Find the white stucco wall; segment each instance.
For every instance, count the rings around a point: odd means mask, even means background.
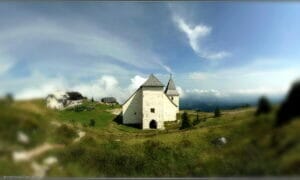
[[[142,93],[141,89],[138,89],[123,105],[122,108],[123,124],[141,124],[142,122],[142,101],[143,101],[142,97]]]
[[[141,124],[142,129],[150,129],[150,121],[155,120],[157,124],[157,129],[164,129],[164,121],[176,121],[176,116],[179,111],[179,96],[174,96],[172,101],[164,92],[162,87],[141,87],[124,103],[122,107],[123,123],[126,124]],[[151,112],[151,108],[155,108],[155,112]]]
[[[157,123],[157,129],[163,129],[164,127],[163,119],[164,113],[163,114],[164,110],[163,97],[164,96],[163,89],[162,87],[152,87],[154,88],[149,87],[145,88],[144,86],[143,91],[143,121],[142,128],[145,129],[149,129],[150,127],[150,122],[151,120],[155,120]],[[151,108],[153,108],[155,109],[155,113],[151,112]]]
[[[164,110],[164,118],[163,116],[164,121],[175,121],[176,119],[176,115],[179,111],[179,107],[174,105],[171,101],[172,101],[170,98],[165,95],[163,96]],[[174,102],[174,99],[173,100]]]
[[[178,107],[179,110],[179,96],[171,96],[173,97],[173,101]]]

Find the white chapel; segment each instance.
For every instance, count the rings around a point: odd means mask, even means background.
[[[164,122],[169,121],[176,121],[176,116],[179,111],[179,94],[177,90],[174,82],[171,76],[165,89],[164,88],[164,84],[162,84],[152,73],[149,77],[125,102],[122,107],[123,124],[138,124],[144,129],[164,129]]]

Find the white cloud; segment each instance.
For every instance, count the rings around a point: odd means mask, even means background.
[[[113,76],[109,76],[105,75],[100,78],[96,80],[91,81],[87,83],[83,83],[69,87],[69,90],[77,91],[90,98],[92,97],[97,99],[106,96],[111,96],[115,97],[119,100],[121,100],[123,97],[123,93],[121,88],[120,88],[118,80]]]
[[[185,93],[183,89],[179,86],[176,86],[176,88],[181,98],[185,97]]]
[[[186,83],[188,83],[194,86],[194,88],[203,89],[219,89],[223,94],[234,95],[232,94],[239,95],[282,95],[286,93],[290,87],[293,82],[300,78],[300,74],[297,66],[292,67],[288,66],[278,66],[278,64],[273,65],[269,62],[265,64],[261,62],[255,60],[250,63],[243,66],[227,68],[223,69],[212,70],[209,72],[192,72],[187,74],[187,79]],[[193,87],[191,86],[188,88],[193,89]]]
[[[44,79],[43,81],[38,82],[42,84],[40,84],[30,87],[28,87],[22,90],[20,90],[20,92],[15,95],[16,97],[16,99],[22,99],[41,98],[46,98],[47,95],[56,91],[63,90],[61,91],[67,90],[67,86],[66,82],[63,79],[59,78],[47,79],[41,78]]]
[[[72,91],[77,91],[81,93],[89,98],[99,99],[106,96],[112,96],[116,98],[121,103],[125,102],[130,95],[141,85],[145,82],[146,78],[140,75],[136,75],[130,79],[129,83],[122,87],[119,82],[121,82],[114,76],[108,75],[104,75],[97,79],[86,82],[80,82],[72,84],[65,79],[60,77],[49,79],[43,77],[39,77],[39,81],[36,85],[26,88],[22,90],[16,94],[16,98],[19,99],[44,98],[49,94],[59,90]],[[176,86],[177,89],[182,99],[190,99],[202,101],[209,101],[218,99],[237,100],[238,97],[252,97],[264,95],[271,96],[276,95],[274,96],[281,95],[286,92],[288,88],[284,87],[277,88],[271,87],[262,86],[252,87],[242,87],[238,88],[234,86],[230,89],[219,88],[219,89],[198,88],[184,89],[180,86]],[[41,75],[35,74],[35,76],[43,76]]]
[[[256,87],[258,88],[241,89],[237,89],[232,91],[231,93],[234,94],[240,95],[238,94],[245,95],[281,95],[287,92],[288,91],[287,87],[284,87],[276,89],[268,87]]]
[[[200,57],[211,60],[222,59],[230,55],[230,53],[225,51],[213,52],[209,51],[202,46],[201,45],[203,38],[207,37],[211,32],[212,28],[208,26],[201,24],[197,25],[193,27],[185,22],[182,18],[178,16],[174,16],[173,19],[176,24],[181,31],[185,33],[189,41],[189,43],[191,47]]]
[[[217,97],[222,96],[226,96],[219,91],[220,90],[210,89],[198,89],[194,88],[196,89],[188,89],[184,92],[188,95],[191,96],[213,96]]]
[[[173,73],[171,68],[168,66],[160,62],[159,64],[169,73]]]
[[[121,104],[138,88],[145,82],[146,78],[137,75],[131,78],[129,85],[125,87],[121,87],[117,78],[113,76],[109,75],[104,75],[98,79],[87,82],[81,83],[83,82],[77,82],[79,83],[72,84],[64,79],[59,77],[50,79],[44,78],[46,77],[41,77],[42,81],[40,81],[34,86],[25,88],[16,94],[16,98],[19,99],[45,98],[47,95],[56,91],[77,91],[81,93],[85,96],[89,98],[93,98],[98,99],[107,96],[112,96],[116,98]]]
[[[191,72],[193,73],[189,73],[189,75],[188,75],[190,79],[195,80],[207,80],[211,75],[207,73],[199,72]]]
[[[137,75],[131,79],[131,83],[128,88],[129,91],[132,92],[134,91],[142,85],[147,79],[147,78],[142,77],[138,75]]]
[[[5,53],[1,52],[0,53],[0,75],[4,74],[10,70],[13,66],[15,63],[15,59]]]
[[[203,25],[198,25],[193,28],[192,29],[189,25],[188,26],[184,20],[178,17],[175,17],[174,19],[176,23],[177,23],[179,27],[187,36],[189,40],[189,42],[193,50],[197,52],[199,51],[198,40],[203,37],[207,36],[211,31],[211,27],[210,27]]]
[[[87,23],[81,28],[72,28],[72,20],[68,21],[68,24],[64,24],[47,19],[36,20],[28,22],[17,23],[9,27],[0,27],[0,75],[4,74],[10,70],[17,62],[25,61],[22,71],[27,75],[15,77],[14,76],[6,77],[0,77],[1,83],[0,95],[10,92],[15,93],[17,98],[24,99],[34,97],[43,97],[48,93],[52,92],[56,87],[60,88],[62,83],[61,80],[56,80],[58,76],[62,76],[57,79],[63,79],[64,88],[67,89],[77,88],[89,93],[88,88],[92,88],[92,95],[99,95],[99,91],[104,95],[109,95],[109,92],[116,92],[113,87],[111,91],[107,90],[111,87],[127,86],[123,84],[123,80],[128,79],[136,74],[140,74],[145,70],[163,70],[167,72],[172,72],[171,68],[164,63],[160,56],[149,48],[146,44],[134,42],[125,37],[105,31],[100,27],[93,26]],[[98,79],[97,82],[90,82],[94,79],[103,75],[110,75],[121,80],[119,84],[108,84],[113,82],[118,83],[111,79]],[[43,73],[34,72],[37,70]],[[52,53],[58,51],[59,53]]]

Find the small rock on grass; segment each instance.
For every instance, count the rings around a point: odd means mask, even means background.
[[[227,138],[223,137],[221,137],[214,139],[212,142],[213,144],[218,145],[224,145],[228,143],[228,142]]]
[[[30,141],[29,137],[23,132],[22,131],[18,131],[17,135],[17,139],[20,143],[24,144],[28,144]]]

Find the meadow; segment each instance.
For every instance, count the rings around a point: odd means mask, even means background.
[[[161,176],[168,177],[207,176],[273,176],[300,175],[300,146],[299,137],[300,119],[295,119],[288,124],[280,127],[274,128],[275,117],[278,107],[273,106],[271,113],[254,116],[256,107],[239,108],[231,110],[221,110],[221,117],[216,117],[210,112],[198,112],[198,122],[192,128],[180,129],[180,119],[183,109],[178,116],[179,121],[171,123],[166,123],[166,130],[144,130],[120,124],[120,119],[114,111],[121,109],[119,105],[112,106],[86,101],[82,107],[60,111],[47,109],[44,99],[38,99],[27,101],[17,101],[0,104],[0,176],[21,175],[27,176],[38,175],[57,177],[73,176],[98,177],[154,177]],[[18,152],[28,152],[46,143],[51,148],[35,154],[30,158],[20,161],[14,160],[13,153]],[[29,142],[23,143],[18,140],[17,135],[20,131],[29,137]],[[46,167],[44,162],[47,157],[55,157],[58,161]],[[197,112],[192,110],[186,110],[191,121],[196,121]],[[220,137],[225,137],[227,142],[222,144],[217,141]],[[43,172],[37,172],[37,167],[44,167]]]

